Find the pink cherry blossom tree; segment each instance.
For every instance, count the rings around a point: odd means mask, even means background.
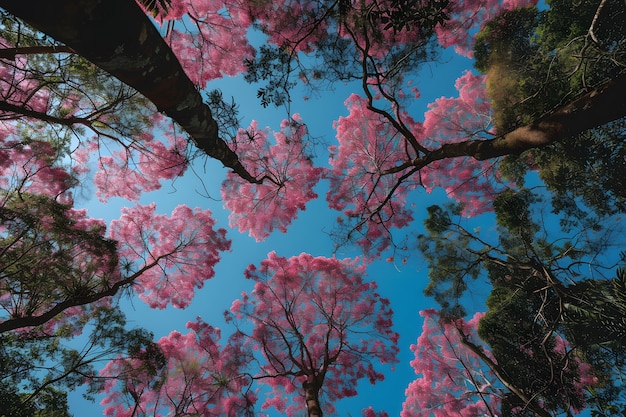
[[[70,389],[90,379],[93,364],[119,353],[127,355],[126,348],[134,342],[116,340],[122,335],[134,338],[139,334],[147,341],[150,335],[136,331],[122,332],[104,311],[115,311],[117,298],[135,291],[154,308],[163,308],[168,304],[182,309],[190,303],[195,291],[214,275],[213,267],[230,244],[223,229],[218,229],[209,211],[178,206],[170,216],[158,213],[155,205],[129,207],[108,227],[104,220],[91,218],[85,209],[76,208],[74,196],[83,192],[93,177],[99,198],[103,200],[115,196],[137,201],[142,193],[160,188],[162,180],[173,180],[186,170],[189,158],[187,138],[138,94],[85,62],[71,48],[54,45],[30,45],[32,31],[7,19],[2,32],[21,31],[9,41],[1,38],[0,81],[0,270],[0,335],[14,343],[20,353],[29,348],[34,361],[15,377],[2,373],[2,384],[15,387],[25,404],[34,401],[49,389]],[[65,346],[62,341],[72,339],[84,332],[93,332],[79,340],[88,340],[81,352]],[[53,75],[47,64],[64,70]],[[50,357],[35,356],[45,348]],[[100,329],[105,336],[99,337],[94,328]]]
[[[416,357],[411,363],[418,377],[410,383],[405,392],[407,397],[401,413],[402,417],[420,417],[459,415],[469,417],[501,415],[501,406],[513,398],[515,405],[511,411],[516,412],[527,410],[538,416],[549,417],[553,414],[544,403],[545,397],[544,389],[527,386],[517,386],[514,381],[516,375],[510,375],[477,334],[478,326],[485,313],[477,313],[468,321],[458,318],[442,317],[437,311],[430,309],[420,313],[424,320],[422,332],[415,345],[410,346]],[[579,376],[569,386],[557,378],[551,379],[548,384],[563,384],[563,391],[568,391],[568,395],[584,398],[585,387],[592,387],[598,383],[591,366],[574,355],[566,340],[558,335],[552,335],[554,342],[553,353],[559,358],[570,358],[565,362],[567,370],[575,372]],[[520,361],[524,355],[542,357],[547,352],[533,352],[524,346],[520,346]],[[582,410],[571,408],[569,413],[578,413]],[[537,381],[538,386],[547,381]]]
[[[421,417],[457,415],[467,417],[498,416],[502,388],[491,369],[485,365],[481,357],[462,344],[461,335],[484,349],[476,333],[476,328],[482,315],[477,313],[468,323],[461,319],[451,322],[442,322],[438,313],[434,310],[424,310],[420,314],[424,319],[422,332],[415,345],[410,346],[416,358],[410,363],[418,376],[406,389],[407,400],[403,404],[401,417]],[[484,350],[484,356],[489,357],[488,351]]]
[[[266,180],[257,184],[248,182],[233,173],[229,173],[222,186],[222,195],[226,208],[232,212],[229,217],[230,227],[238,227],[240,231],[248,231],[250,235],[259,240],[266,238],[275,229],[285,233],[288,225],[297,218],[297,213],[304,210],[307,202],[318,197],[313,189],[321,177],[322,169],[313,166],[312,159],[308,152],[305,137],[308,131],[297,113],[290,121],[284,120],[281,125],[281,131],[274,133],[274,144],[268,140],[269,130],[259,129],[257,122],[253,122],[247,129],[240,129],[234,146],[236,151],[245,167],[256,177],[263,175]]]
[[[34,327],[49,322],[49,331],[65,321],[57,315],[67,310],[71,315],[82,311],[82,306],[103,297],[91,299],[93,292],[106,291],[108,286],[117,280],[117,257],[115,243],[105,237],[106,226],[103,221],[89,218],[85,210],[73,208],[72,188],[76,185],[76,176],[59,162],[59,151],[49,143],[41,140],[21,141],[14,124],[4,123],[0,140],[0,182],[2,189],[0,200],[0,241],[2,246],[0,265],[0,332]]]
[[[110,237],[118,242],[118,255],[120,256],[122,269],[133,273],[136,277],[133,281],[135,291],[140,294],[141,298],[153,308],[164,308],[171,303],[174,307],[183,308],[190,303],[196,288],[201,288],[206,280],[214,276],[213,266],[220,260],[219,253],[230,249],[230,241],[226,237],[225,229],[213,230],[215,222],[209,210],[191,209],[186,206],[177,206],[169,217],[156,213],[156,203],[145,206],[138,205],[132,208],[123,208],[121,218],[111,222]]]
[[[151,103],[131,89],[88,63],[71,49],[51,43],[38,44],[31,39],[37,34],[12,20],[7,20],[3,35],[10,39],[0,38],[0,50],[11,56],[0,61],[0,107],[4,128],[38,139],[38,143],[48,141],[50,146],[55,146],[59,157],[72,159],[74,173],[88,178],[92,164],[98,166],[94,178],[98,196],[103,200],[116,196],[136,201],[141,193],[159,189],[163,180],[171,180],[183,174],[189,163],[187,138],[174,128],[172,122],[154,109]],[[56,65],[60,69],[53,74],[44,69],[49,65]]]
[[[189,303],[195,288],[200,288],[205,280],[213,276],[213,266],[219,261],[219,253],[230,248],[224,229],[216,230],[209,211],[178,206],[170,216],[157,214],[155,204],[124,209],[121,219],[113,221],[108,234],[105,221],[89,218],[86,210],[74,208],[73,192],[89,170],[87,165],[89,157],[83,150],[74,152],[68,160],[64,146],[46,138],[47,131],[38,132],[29,120],[9,118],[0,124],[0,209],[3,213],[0,226],[0,238],[3,242],[0,284],[2,292],[0,303],[5,314],[0,317],[0,332],[46,325],[50,332],[61,325],[76,322],[76,318],[96,308],[99,303],[107,303],[120,289],[133,286],[152,306],[161,308],[170,303],[181,308]],[[163,146],[154,144],[152,154],[163,154],[163,158],[138,155],[149,175],[170,178],[178,173],[159,168],[165,159],[181,161]],[[23,138],[27,133],[40,134],[34,138]]]
[[[251,59],[255,52],[247,37],[247,32],[253,21],[244,3],[219,0],[200,1],[188,0],[172,0],[167,11],[158,14],[157,19],[160,25],[167,28],[165,35],[165,40],[175,53],[186,73],[195,85],[205,87],[207,82],[221,77],[225,75],[232,76],[245,72],[245,59]],[[183,23],[186,18],[191,24]]]
[[[155,356],[145,353],[135,358],[119,358],[111,361],[100,371],[100,377],[105,379],[104,391],[106,396],[102,403],[105,415],[119,417],[164,415],[175,416],[197,415],[205,417],[222,416],[253,415],[252,408],[256,400],[255,394],[250,391],[250,379],[245,373],[246,367],[251,360],[251,352],[243,345],[241,333],[234,333],[223,345],[220,341],[221,331],[199,320],[187,323],[188,333],[184,335],[177,331],[172,332],[158,341],[157,345],[163,356],[163,365],[156,366],[152,363]]]
[[[389,94],[383,94],[397,112],[387,112],[374,98],[369,89],[381,89],[381,86],[366,86],[367,99],[353,94],[346,102],[350,114],[336,121],[338,146],[331,147],[331,168],[325,173],[331,185],[327,197],[330,207],[342,211],[358,244],[368,253],[378,253],[392,244],[390,229],[406,227],[414,218],[407,200],[411,192],[423,187],[429,192],[438,187],[443,187],[450,197],[465,204],[467,214],[477,214],[486,210],[490,200],[487,196],[493,195],[504,188],[495,179],[493,161],[483,161],[461,154],[449,155],[443,148],[467,142],[467,137],[484,138],[490,137],[490,110],[482,77],[467,72],[455,82],[460,96],[455,98],[441,98],[430,104],[421,124],[401,109],[399,99]]]
[[[392,331],[392,312],[388,301],[376,293],[376,283],[364,281],[365,265],[358,260],[317,257],[305,254],[289,258],[280,257],[272,251],[259,267],[252,265],[246,270],[246,276],[256,283],[251,293],[242,292],[242,298],[235,301],[227,315],[228,319],[235,322],[242,331],[251,326],[250,332],[246,332],[247,344],[259,354],[260,372],[252,378],[271,389],[262,404],[263,409],[273,408],[282,413],[292,416],[305,409],[309,416],[322,416],[323,412],[334,412],[333,401],[356,395],[356,383],[366,377],[372,384],[385,378],[374,363],[391,364],[396,363],[398,334]]]
[[[3,204],[2,240],[4,244],[0,284],[2,291],[1,305],[6,314],[0,317],[0,332],[45,325],[51,329],[69,323],[102,303],[108,303],[122,288],[131,287],[153,308],[163,308],[170,303],[179,309],[189,304],[196,288],[202,287],[204,281],[214,276],[213,267],[219,260],[219,252],[229,249],[230,241],[226,238],[224,229],[213,230],[214,221],[208,211],[192,210],[184,206],[177,207],[170,216],[155,214],[155,204],[124,209],[121,218],[112,222],[109,236],[105,235],[106,228],[103,221],[89,218],[84,210],[78,210],[45,196],[28,194],[24,191]]]

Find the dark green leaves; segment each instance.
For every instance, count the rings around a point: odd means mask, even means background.
[[[145,9],[153,15],[153,17],[157,17],[162,14],[166,13],[171,5],[171,0],[140,0],[140,2]]]
[[[372,11],[372,17],[379,20],[385,30],[392,29],[396,32],[415,30],[427,35],[431,34],[434,30],[436,26],[443,26],[446,21],[450,20],[447,9],[449,5],[449,0],[392,0],[388,9],[380,9]]]
[[[424,291],[427,296],[433,297],[442,306],[442,312],[454,317],[462,317],[465,313],[460,301],[471,282],[477,279],[481,272],[482,256],[481,249],[472,241],[471,236],[458,222],[458,217],[462,209],[461,205],[448,205],[444,207],[436,206],[428,206],[428,216],[424,223],[428,235],[418,235],[418,247],[429,264],[429,282]]]
[[[436,205],[434,205],[427,208],[428,216],[424,223],[426,229],[430,234],[440,235],[450,227],[452,223],[449,211],[446,210]]]
[[[285,49],[273,46],[262,45],[259,51],[258,56],[255,60],[245,60],[247,72],[244,78],[248,83],[258,83],[265,80],[266,85],[257,90],[257,98],[259,98],[263,107],[271,105],[280,106],[290,102],[289,91],[296,83],[288,80],[291,72],[291,65],[292,57]]]

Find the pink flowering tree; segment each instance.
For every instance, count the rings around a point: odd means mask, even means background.
[[[397,111],[395,115],[382,109],[370,93],[367,99],[353,94],[346,102],[350,114],[336,121],[338,146],[331,147],[330,168],[326,175],[330,182],[327,198],[330,207],[342,211],[355,240],[367,253],[380,252],[392,244],[390,229],[407,227],[413,219],[412,210],[406,202],[411,192],[423,187],[429,192],[438,187],[443,187],[451,198],[464,203],[467,214],[477,214],[487,209],[490,202],[486,197],[504,189],[494,178],[492,161],[483,161],[461,154],[452,155],[443,149],[467,143],[467,137],[486,138],[490,136],[490,110],[482,77],[467,72],[455,82],[460,96],[456,98],[441,98],[430,104],[423,123],[417,122],[405,112],[401,111],[399,100],[389,94],[385,96]]]
[[[516,386],[506,368],[502,368],[477,333],[479,322],[485,313],[477,313],[468,321],[443,317],[435,310],[425,310],[420,313],[424,318],[422,333],[411,349],[415,354],[415,360],[410,363],[418,376],[406,389],[407,400],[403,403],[402,417],[419,417],[459,415],[464,417],[495,416],[501,415],[502,402],[510,396],[515,397],[519,406],[511,411],[515,414],[529,408],[534,415],[548,417],[552,415],[544,406],[541,392],[537,392],[533,395],[527,392],[532,388]]]
[[[0,141],[0,336],[3,345],[1,375],[4,395],[15,395],[18,409],[43,401],[50,391],[63,398],[68,390],[86,382],[97,383],[95,363],[120,355],[134,357],[133,352],[137,346],[150,347],[152,335],[139,329],[126,330],[123,314],[117,309],[117,301],[122,293],[135,291],[153,307],[161,308],[169,304],[182,308],[190,302],[195,290],[214,274],[213,267],[219,260],[221,252],[229,249],[230,243],[223,229],[217,229],[209,211],[179,206],[169,216],[156,213],[155,205],[127,207],[119,219],[111,222],[108,232],[105,220],[91,218],[86,209],[75,208],[74,191],[86,173],[83,156],[74,154],[72,159],[64,159],[63,147],[51,141],[23,137],[28,126],[4,121]],[[64,342],[81,334],[87,332],[80,340],[86,342],[80,351]],[[2,412],[12,416],[15,410],[2,408]]]
[[[230,249],[230,242],[225,236],[226,231],[222,229],[214,230],[215,223],[208,210],[192,209],[185,206],[177,206],[170,216],[157,214],[155,203],[145,206],[136,206],[132,208],[123,208],[121,218],[111,222],[111,238],[117,241],[122,270],[128,271],[137,277],[133,278],[134,289],[147,304],[154,308],[165,308],[169,303],[178,308],[184,308],[190,303],[196,288],[201,288],[206,280],[214,276],[213,266],[220,260],[220,252]]]
[[[241,333],[235,333],[222,344],[221,331],[199,320],[187,323],[188,334],[175,331],[157,341],[158,352],[143,351],[134,358],[118,358],[111,361],[101,370],[100,377],[105,379],[104,391],[106,396],[102,403],[105,415],[119,417],[165,415],[177,416],[196,415],[205,417],[218,416],[253,415],[252,408],[256,400],[255,394],[250,391],[250,379],[245,372],[251,360],[251,352],[243,345]]]
[[[79,312],[85,305],[98,299],[91,299],[89,295],[107,290],[118,278],[116,244],[105,237],[106,226],[103,221],[89,218],[85,210],[74,209],[71,189],[76,185],[75,173],[65,168],[60,162],[59,151],[51,144],[42,140],[21,141],[15,125],[5,122],[0,140],[0,182],[2,189],[0,200],[0,238],[2,249],[0,269],[0,333],[18,329],[28,329],[48,322],[51,331],[64,321],[57,316],[65,311],[71,311],[70,315]]]
[[[444,316],[431,308],[420,313],[424,320],[422,332],[417,341],[411,348],[416,358],[411,362],[417,377],[405,390],[407,398],[403,405],[401,417],[420,417],[459,415],[467,417],[496,416],[506,413],[514,415],[533,415],[547,417],[564,412],[578,414],[585,405],[586,389],[598,386],[598,380],[591,365],[582,361],[564,338],[557,334],[548,333],[539,348],[534,347],[525,334],[509,340],[504,333],[494,334],[489,331],[489,342],[496,344],[493,350],[479,337],[479,326],[486,313],[477,313],[469,320]],[[507,352],[501,352],[500,343],[494,343],[493,339],[506,339],[509,343]],[[506,327],[511,322],[501,315],[501,326]],[[525,372],[529,374],[532,383],[524,379]],[[489,317],[490,322],[498,322],[493,317]],[[522,371],[516,370],[517,363]]]
[[[171,180],[182,174],[187,166],[186,140],[176,131],[167,131],[171,125],[135,92],[87,63],[70,48],[49,43],[37,44],[35,32],[14,19],[7,19],[3,28],[0,93],[0,177],[2,217],[3,264],[0,328],[2,332],[45,325],[49,333],[68,326],[80,333],[80,316],[89,317],[88,311],[107,306],[120,289],[133,286],[153,306],[162,307],[170,303],[180,308],[188,304],[196,288],[213,275],[213,266],[219,259],[219,253],[230,248],[223,229],[217,229],[209,211],[180,206],[169,216],[157,214],[154,205],[130,207],[108,228],[103,220],[90,218],[86,210],[75,208],[74,196],[93,176],[98,195],[104,200],[115,195],[136,201],[140,194],[159,188],[161,180]],[[59,60],[61,72],[53,75],[41,69]],[[164,138],[155,139],[156,130],[165,131]],[[47,76],[57,77],[53,83]]]
[[[122,357],[110,361],[102,371],[105,414],[112,416],[143,416],[156,414],[179,415],[194,413],[204,416],[252,414],[258,396],[266,396],[260,407],[264,410],[271,408],[291,416],[305,409],[311,417],[334,411],[333,401],[356,395],[356,383],[366,377],[372,384],[384,378],[375,363],[396,364],[398,334],[393,332],[389,302],[376,292],[376,285],[362,280],[365,266],[357,260],[339,260],[332,258],[315,258],[307,254],[287,259],[270,253],[259,269],[252,265],[246,271],[247,277],[255,282],[254,290],[233,303],[227,318],[239,327],[224,344],[220,344],[221,331],[199,320],[186,324],[190,331],[185,335],[175,331],[156,343],[163,356],[161,365],[155,364],[155,354],[143,353],[130,358]],[[365,416],[386,416],[386,412],[375,412],[371,407],[363,410]],[[244,330],[251,327],[249,334]]]
[[[493,360],[478,337],[476,331],[480,318],[485,314],[477,314],[470,320],[466,322],[462,319],[450,322],[443,322],[436,310],[424,310],[420,314],[424,319],[422,332],[415,345],[410,346],[416,358],[410,363],[418,377],[406,389],[407,400],[403,404],[401,417],[421,417],[457,415],[466,417],[491,416],[498,416],[503,387],[496,377],[493,371],[483,360],[481,356]],[[463,339],[470,341],[478,347],[479,352],[474,352],[462,343]]]
[[[102,303],[106,304],[123,288],[131,287],[153,308],[163,308],[169,303],[180,308],[189,303],[196,288],[202,287],[205,280],[213,276],[213,266],[219,261],[219,252],[229,248],[230,242],[226,239],[224,230],[214,230],[209,211],[194,210],[180,206],[169,216],[155,214],[155,205],[125,209],[120,219],[112,222],[109,236],[105,235],[105,224],[101,221],[88,218],[85,210],[77,210],[44,196],[23,194],[3,204],[2,239],[6,246],[3,252],[0,305],[5,313],[0,322],[0,332],[45,325],[52,330],[62,324],[68,324]]]
[[[392,312],[388,301],[377,294],[375,283],[364,281],[365,266],[357,260],[316,257],[306,254],[290,258],[280,257],[272,251],[259,267],[252,265],[246,270],[246,276],[255,283],[254,290],[235,301],[227,315],[246,335],[246,342],[258,355],[260,370],[252,379],[270,388],[261,405],[262,409],[274,408],[279,412],[292,416],[306,409],[309,416],[322,416],[323,412],[330,413],[334,411],[333,401],[356,395],[356,383],[366,377],[372,384],[385,378],[376,364],[396,364],[398,334],[392,331]]]
[[[280,131],[273,134],[274,142],[270,142],[268,129],[259,129],[257,122],[253,122],[247,129],[240,129],[233,147],[250,173],[258,177],[263,175],[264,181],[257,184],[248,182],[231,172],[223,183],[221,192],[226,208],[230,210],[229,220],[231,227],[236,227],[243,232],[247,232],[257,240],[265,239],[274,229],[285,233],[288,225],[297,218],[297,212],[304,211],[307,202],[318,197],[313,189],[321,177],[322,169],[314,166],[305,139],[308,130],[297,114],[282,122]]]
[[[181,308],[189,304],[196,288],[202,287],[204,281],[214,276],[213,267],[219,260],[219,252],[228,249],[230,243],[224,236],[224,230],[215,231],[212,227],[213,222],[208,212],[181,207],[176,208],[171,217],[154,214],[155,205],[124,210],[122,218],[113,222],[110,237],[105,237],[105,223],[88,218],[84,210],[75,210],[49,199],[25,195],[19,200],[5,204],[2,211],[7,220],[3,222],[3,241],[8,245],[4,252],[1,287],[3,291],[0,303],[5,314],[0,322],[0,332],[44,325],[46,333],[54,333],[55,328],[76,324],[76,331],[80,332],[80,318],[99,306],[108,306],[112,298],[123,288],[132,287],[152,308],[163,308],[168,304]]]

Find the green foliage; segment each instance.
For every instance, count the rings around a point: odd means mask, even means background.
[[[443,208],[437,205],[428,207],[428,217],[423,222],[429,235],[418,235],[417,240],[418,248],[422,253],[429,264],[429,282],[423,291],[427,296],[432,297],[441,305],[442,313],[454,317],[460,317],[466,315],[460,299],[468,288],[468,281],[475,281],[481,274],[481,262],[479,253],[468,250],[472,244],[469,233],[458,224],[451,221],[454,216],[458,217],[462,209],[461,205],[449,205]]]
[[[450,1],[448,0],[392,0],[389,4],[390,8],[386,9],[375,8],[371,12],[370,19],[379,20],[384,26],[384,30],[392,29],[396,32],[417,30],[423,35],[430,36],[437,26],[443,26],[450,18],[447,11]]]
[[[219,136],[224,139],[234,138],[240,125],[240,121],[238,107],[233,98],[228,102],[224,100],[222,92],[219,90],[210,90],[207,95],[208,99],[207,104],[211,110],[213,116],[217,123],[219,131]]]
[[[542,398],[545,410],[567,411],[568,406],[578,409],[584,408],[584,400],[578,394],[573,383],[579,376],[576,367],[568,366],[572,359],[555,348],[558,336],[554,328],[559,316],[559,304],[554,289],[547,289],[544,280],[526,271],[515,268],[505,268],[494,266],[490,268],[490,276],[494,286],[487,301],[488,311],[479,324],[479,335],[488,345],[498,364],[505,370],[510,382],[531,398],[537,394]],[[506,395],[501,410],[504,416],[515,415],[514,408],[526,406],[515,395]]]
[[[572,215],[577,206],[588,207],[603,215],[619,212],[626,212],[626,120],[622,120],[551,145],[547,149],[530,152],[528,158],[532,159],[532,165],[538,168],[540,176],[552,192],[555,209]]]
[[[162,14],[168,11],[171,5],[171,0],[140,0],[141,5],[149,12],[155,17],[157,17]]]
[[[393,0],[382,6],[376,3],[368,4],[341,0],[334,3],[312,3],[305,22],[296,23],[314,33],[319,25],[327,26],[328,32],[323,36],[312,35],[313,40],[291,39],[278,46],[266,45],[261,46],[255,58],[244,61],[248,71],[244,77],[249,83],[264,83],[257,91],[262,107],[288,105],[290,101],[290,92],[296,84],[296,76],[312,94],[317,94],[322,83],[326,89],[337,81],[346,82],[363,79],[365,65],[368,78],[377,74],[387,87],[395,86],[404,81],[401,76],[424,62],[432,61],[438,52],[434,35],[436,26],[444,25],[448,18],[449,0]],[[397,46],[390,46],[386,34],[408,31],[415,34],[414,41]],[[351,37],[369,39],[368,46],[371,50],[363,51]],[[387,52],[375,58],[373,50],[380,48],[382,43]],[[261,31],[267,31],[268,27],[258,26]],[[310,42],[315,45],[304,45],[303,42]],[[362,54],[373,54],[363,58]],[[259,0],[264,4],[268,0]]]
[[[7,249],[2,252],[3,265],[0,271],[6,295],[18,298],[19,309],[9,312],[15,317],[29,316],[39,314],[52,305],[71,298],[79,298],[93,291],[97,291],[107,285],[106,280],[116,273],[118,263],[116,242],[104,238],[99,227],[88,230],[84,230],[75,226],[76,222],[69,214],[70,207],[45,196],[25,193],[5,197],[5,203],[0,209],[0,221],[5,231],[0,238],[0,245]],[[83,265],[84,260],[92,261]]]
[[[620,349],[626,345],[626,270],[622,268],[616,268],[616,277],[606,280],[585,280],[570,287],[564,300],[565,320],[570,333],[571,340],[575,342],[576,346],[587,349],[594,345],[606,345],[614,349]],[[624,259],[624,252],[621,257]]]
[[[101,362],[120,356],[132,357],[144,360],[143,365],[149,373],[154,374],[165,365],[165,358],[159,347],[152,341],[153,335],[142,328],[126,329],[126,320],[122,312],[117,308],[98,308],[88,316],[76,317],[76,325],[84,326],[86,334],[82,345],[72,341],[75,333],[50,335],[37,328],[18,333],[6,332],[0,335],[0,417],[4,412],[6,416],[51,417],[70,417],[67,407],[67,392],[87,383],[88,389],[87,398],[94,399],[91,395],[99,392],[105,381],[92,377],[98,374],[97,368]]]
[[[434,297],[444,311],[458,316],[464,314],[464,292],[471,291],[477,276],[491,282],[491,291],[487,301],[487,313],[480,323],[479,334],[487,344],[508,381],[530,398],[541,398],[546,409],[558,413],[566,413],[571,407],[581,409],[588,403],[596,410],[623,409],[625,392],[616,381],[626,369],[626,274],[622,268],[616,269],[616,278],[607,278],[605,271],[615,271],[615,256],[610,255],[611,246],[623,247],[623,232],[611,221],[601,224],[590,213],[576,213],[573,217],[565,213],[554,214],[552,206],[532,190],[506,191],[494,200],[497,228],[470,232],[465,226],[458,207],[429,207],[425,226],[428,234],[418,236],[418,247],[429,264],[429,282],[426,293]],[[517,395],[510,393],[503,398],[501,415],[531,416]],[[581,377],[576,363],[590,364],[598,382],[584,394],[577,382]]]
[[[261,81],[267,81],[266,85],[258,89],[257,96],[261,101],[261,106],[266,107],[272,104],[279,106],[290,103],[289,90],[295,86],[295,82],[289,80],[289,76],[292,70],[292,64],[293,56],[284,49],[274,46],[262,45],[259,50],[257,56],[254,60],[245,59],[246,71],[245,80],[250,83],[257,83]]]
[[[568,0],[546,1],[549,7],[541,10],[531,7],[504,12],[487,24],[477,36],[475,45],[476,68],[489,76],[488,90],[494,109],[495,125],[498,133],[505,133],[521,125],[527,124],[581,94],[589,88],[613,78],[623,71],[624,63],[626,23],[626,4],[621,0],[606,0],[601,10],[597,1],[587,0],[576,2]],[[594,42],[590,30],[596,17],[592,32],[599,43]]]
[[[497,133],[504,134],[522,125],[526,125],[551,112],[592,88],[620,75],[626,67],[626,4],[623,0],[591,1],[552,0],[546,2],[549,7],[539,10],[533,7],[507,11],[486,24],[477,37],[475,50],[476,68],[488,75],[487,87],[493,110],[493,122]],[[505,176],[522,184],[528,167],[538,170],[541,178],[553,193],[553,205],[556,211],[573,217],[592,209],[603,216],[625,211],[626,151],[624,137],[626,130],[626,120],[620,120],[540,149],[531,150],[519,157],[507,157],[500,167]]]
[[[535,6],[510,10],[506,10],[494,19],[488,22],[476,38],[475,45],[475,67],[480,71],[488,75],[487,82],[487,89],[494,115],[493,124],[498,133],[504,133],[516,126],[531,122],[533,117],[522,117],[523,113],[531,112],[533,108],[526,108],[524,101],[529,91],[538,89],[537,80],[531,72],[534,68],[529,68],[529,62],[535,61],[538,51],[538,47],[534,42],[534,31],[539,19],[539,13]]]
[[[538,197],[528,190],[524,189],[518,192],[512,190],[508,190],[497,196],[494,200],[493,205],[496,216],[497,223],[502,229],[510,231],[506,234],[515,238],[519,237],[522,241],[522,245],[529,244],[533,239],[534,234],[538,231],[538,228],[531,218],[530,204],[538,201]],[[510,243],[507,247],[513,247]]]
[[[487,73],[492,65],[496,65],[503,61],[514,70],[518,69],[524,65],[524,61],[530,58],[536,51],[537,47],[533,43],[534,31],[538,23],[539,15],[538,9],[533,6],[522,8],[505,10],[494,19],[486,23],[481,31],[476,35],[474,52],[475,66],[481,73]]]
[[[55,390],[56,389],[47,388],[38,395],[35,405],[36,410],[33,417],[71,417],[72,415],[69,411],[66,392]]]
[[[428,217],[424,221],[424,226],[429,233],[433,235],[440,235],[446,231],[452,224],[451,215],[457,215],[461,207],[457,206],[450,206],[446,207],[448,210],[436,205],[427,207]]]

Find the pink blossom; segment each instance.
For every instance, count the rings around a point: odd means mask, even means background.
[[[230,249],[230,242],[225,236],[227,232],[223,229],[214,230],[215,221],[208,210],[192,209],[185,206],[176,207],[170,217],[156,213],[156,203],[145,206],[138,205],[132,208],[123,208],[121,218],[111,222],[109,236],[119,242],[118,252],[124,261],[133,266],[133,270],[142,271],[136,280],[135,290],[140,293],[140,297],[154,308],[165,308],[169,303],[178,308],[183,308],[190,303],[196,288],[202,288],[204,281],[214,276],[214,266],[220,260],[219,252]]]
[[[119,358],[108,363],[100,373],[102,377],[107,378],[104,388],[105,397],[101,403],[105,408],[105,415],[116,416],[130,416],[137,405],[145,415],[170,415],[176,413],[196,413],[202,417],[232,415],[253,406],[256,401],[255,395],[248,391],[249,380],[245,375],[245,366],[250,361],[239,334],[235,334],[222,344],[220,330],[198,319],[196,321],[187,323],[188,333],[184,334],[174,331],[159,340],[158,345],[166,359],[165,367],[156,370],[156,374],[149,372],[150,367],[143,365],[141,359],[131,358],[127,359]],[[131,391],[133,395],[124,395]]]
[[[456,81],[456,87],[459,92],[459,98],[440,98],[430,104],[424,119],[424,144],[435,149],[447,143],[463,142],[474,138],[483,139],[491,137],[490,115],[491,109],[488,100],[483,76],[478,76],[468,71]],[[476,215],[490,209],[490,202],[493,196],[504,189],[504,185],[495,180],[495,166],[492,161],[479,161],[471,157],[437,160],[420,171],[424,187],[429,191],[437,187],[444,187],[448,196],[464,204],[465,214]]]
[[[339,145],[329,147],[331,168],[324,173],[330,182],[327,200],[331,208],[342,211],[350,226],[355,226],[362,237],[357,241],[367,253],[383,251],[390,243],[388,229],[392,227],[401,228],[407,226],[412,220],[412,212],[406,203],[408,193],[420,186],[417,176],[401,179],[409,169],[391,173],[386,173],[415,155],[407,154],[407,143],[382,116],[368,109],[368,100],[353,94],[345,102],[349,112],[349,116],[339,118],[335,125]],[[413,121],[408,115],[404,115],[405,121],[413,130],[416,135],[421,135],[422,125]]]
[[[323,406],[326,414],[334,410],[333,402],[342,398],[356,395],[356,383],[365,377],[372,383],[382,380],[384,376],[373,363],[392,364],[397,362],[397,334],[392,331],[391,311],[388,307],[388,301],[379,295],[373,282],[364,281],[365,265],[358,260],[317,257],[305,254],[289,258],[280,257],[272,251],[259,267],[251,265],[246,272],[247,277],[255,281],[255,288],[250,294],[244,293],[241,301],[234,303],[229,319],[238,322],[246,320],[255,326],[248,343],[264,354],[258,381],[272,388],[263,404],[264,408],[274,408],[291,416],[303,411],[303,382],[321,377],[322,391],[328,400]],[[293,370],[290,374],[284,376],[284,369]]]
[[[161,180],[174,178],[183,175],[188,165],[188,161],[185,153],[186,145],[185,138],[169,135],[168,144],[160,141],[153,141],[151,133],[144,133],[141,142],[134,143],[131,147],[112,152],[109,156],[105,155],[100,156],[98,162],[98,170],[95,175],[94,182],[97,188],[97,194],[100,200],[104,202],[111,197],[120,197],[136,202],[142,194],[160,189],[161,185]]]
[[[307,153],[304,137],[307,132],[298,115],[294,115],[291,121],[284,120],[281,124],[281,131],[274,133],[275,144],[268,143],[268,130],[259,130],[256,122],[252,122],[248,129],[239,131],[235,150],[246,168],[258,178],[265,178],[261,184],[251,184],[233,173],[229,173],[222,186],[222,196],[226,206],[231,212],[229,219],[230,227],[237,227],[242,232],[246,231],[257,240],[265,239],[275,229],[284,233],[291,222],[296,219],[299,211],[305,210],[307,202],[318,197],[313,189],[319,180],[322,172],[321,168],[314,167]]]
[[[167,33],[166,40],[181,63],[188,77],[199,87],[204,88],[207,82],[219,78],[225,75],[233,76],[245,71],[244,60],[254,57],[254,50],[246,38],[247,31],[252,23],[246,8],[236,3],[217,0],[175,0],[170,7],[167,14],[160,18],[161,24],[173,23],[182,19],[190,19],[194,24],[194,29],[191,33],[187,28],[183,32],[176,27]]]
[[[495,379],[491,369],[484,365],[477,355],[460,342],[460,333],[471,339],[473,343],[480,343],[476,333],[478,322],[485,313],[478,313],[468,322],[461,319],[451,322],[441,322],[438,312],[432,309],[419,312],[424,318],[422,332],[415,345],[410,346],[416,357],[411,363],[417,377],[407,388],[405,392],[407,397],[401,413],[401,417],[421,417],[457,415],[467,417],[475,417],[492,414],[498,410],[502,393],[501,389],[491,384]]]

